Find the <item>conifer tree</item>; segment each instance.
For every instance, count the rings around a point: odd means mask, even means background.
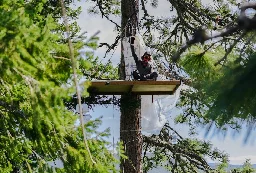
[[[115,172],[115,160],[106,147],[106,141],[99,137],[109,135],[108,131],[103,132],[98,134],[98,138],[90,138],[88,143],[96,164],[91,163],[86,149],[82,139],[82,133],[81,128],[75,127],[75,121],[77,118],[72,112],[66,109],[64,102],[74,91],[73,85],[66,85],[72,77],[71,63],[68,57],[68,47],[66,43],[62,28],[59,22],[56,18],[60,19],[59,14],[46,13],[47,10],[60,8],[52,1],[25,1],[17,0],[11,1],[5,0],[0,3],[1,13],[1,34],[0,62],[1,66],[0,75],[0,88],[1,92],[0,99],[0,115],[1,119],[0,124],[0,143],[1,147],[0,154],[0,172],[53,172],[54,170],[48,163],[59,158],[63,163],[64,168],[56,168],[55,171],[60,172],[107,172],[111,171]],[[93,134],[98,133],[96,129],[99,125],[99,119],[94,122],[90,122],[85,126],[88,132]],[[79,57],[78,50],[85,46],[82,40],[75,40],[75,57]],[[89,66],[89,62],[81,59],[80,63],[86,70]],[[75,39],[76,32],[71,39]]]
[[[172,11],[176,11],[176,14],[165,18],[157,18],[147,10],[150,1],[141,0],[141,8],[144,14],[139,22],[140,29],[145,29],[143,34],[148,46],[157,50],[155,61],[163,57],[169,71],[169,77],[173,79],[179,79],[189,87],[181,92],[181,98],[178,106],[183,109],[183,113],[175,119],[177,122],[186,123],[191,127],[193,133],[196,126],[203,125],[208,129],[216,128],[213,130],[224,132],[231,128],[237,130],[244,121],[249,124],[248,132],[247,138],[251,133],[254,125],[255,113],[254,103],[255,99],[254,83],[255,41],[254,37],[255,28],[254,24],[255,17],[247,17],[244,12],[248,8],[255,9],[255,4],[244,5],[231,0],[225,1],[214,1],[214,6],[206,5],[202,5],[201,1],[193,0],[172,0],[168,1]],[[121,38],[121,33],[120,26],[111,19],[111,15],[119,14],[119,8],[111,8],[118,6],[121,1],[106,1],[94,1],[102,15],[114,23],[119,33],[114,44],[110,45],[103,43],[109,47],[108,51],[114,48]],[[160,148],[156,152],[159,157],[148,160],[155,160],[152,164],[149,162],[145,163],[148,168],[159,164],[157,159],[162,158],[167,158],[161,156],[161,145],[166,144],[174,155],[177,158],[173,149],[172,145],[167,145],[165,139],[160,133],[157,137],[149,138],[144,138],[151,142],[148,144],[154,148],[153,144]],[[181,171],[185,172],[188,170],[184,164],[184,160],[180,159],[178,164],[170,163],[171,168],[178,168],[171,171]],[[203,157],[209,154],[211,150],[209,145],[203,145],[201,152],[205,149]],[[159,35],[158,39],[154,39],[152,30],[157,31]],[[151,1],[151,5],[156,9],[159,2],[157,1]],[[192,141],[192,146],[196,148],[201,145],[195,141]],[[222,171],[226,164],[225,159],[219,169]],[[166,69],[163,64],[158,67],[165,71]],[[240,12],[231,12],[235,9]],[[176,145],[181,149],[182,145]],[[159,142],[159,138],[164,139]],[[191,168],[195,168],[193,164]]]

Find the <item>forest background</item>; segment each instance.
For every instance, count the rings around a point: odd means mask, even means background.
[[[195,137],[201,139],[210,140],[213,145],[218,148],[223,150],[229,154],[230,164],[241,165],[247,159],[251,159],[251,163],[256,163],[256,152],[255,145],[253,140],[249,142],[244,142],[244,138],[247,132],[246,127],[238,134],[231,131],[227,136],[222,133],[213,133],[209,135],[205,135],[206,130],[202,126],[201,132]],[[89,14],[87,10],[83,10],[78,20],[77,21],[82,30],[87,32],[92,35],[97,31],[95,30],[100,30],[99,37],[99,42],[113,44],[118,33],[114,32],[115,24],[111,23],[106,19],[101,17],[101,15]],[[107,108],[104,106],[99,106],[90,112],[93,117],[99,117],[103,116],[103,120],[101,130],[111,126],[111,135],[108,140],[112,143],[113,137],[118,140],[119,136],[120,118],[120,113],[117,107],[113,107],[111,106]],[[157,8],[153,8],[152,6],[147,6],[150,13],[157,17],[161,17],[165,18],[171,16],[170,8],[171,6],[169,2],[165,1],[159,3]],[[116,49],[111,51],[103,61],[107,62],[110,58],[114,65],[118,65],[120,62],[120,54],[121,44],[118,44]],[[176,130],[178,130],[182,136],[188,136],[189,127],[185,125],[175,125]],[[104,46],[94,51],[95,56],[104,57],[107,50]],[[94,4],[91,2],[78,2],[76,6],[80,6],[84,9],[90,9]],[[212,5],[215,3],[211,0],[201,0],[203,5]],[[114,17],[111,19],[120,24],[120,17]],[[234,13],[239,11],[239,8],[234,7],[232,12]],[[179,112],[178,110],[173,110],[172,113],[173,116]],[[169,122],[171,123],[174,121],[173,118],[169,117]],[[87,26],[87,22],[91,24]]]
[[[3,0],[1,4],[1,45],[0,50],[1,78],[0,113],[1,117],[0,160],[0,172],[105,172],[114,171],[118,163],[106,146],[109,129],[99,132],[97,128],[100,124],[100,120],[89,121],[85,126],[88,138],[84,141],[84,130],[74,125],[78,117],[72,114],[76,104],[74,93],[77,87],[72,84],[72,79],[79,78],[98,79],[105,76],[117,80],[117,69],[113,66],[111,61],[102,62],[87,50],[97,49],[96,38],[89,37],[101,27],[93,27],[94,31],[89,31],[88,36],[81,34],[79,27],[75,21],[82,9],[73,9],[79,3],[71,1],[65,1],[69,22],[70,33],[67,35],[67,29],[62,20],[64,13],[58,1],[28,1],[18,0],[10,2]],[[144,16],[144,25],[148,30],[161,25],[147,22],[167,22],[167,26],[176,22],[182,27],[175,32],[168,28],[160,28],[161,35],[156,39],[149,31],[145,35],[145,42],[154,49],[158,49],[162,54],[156,56],[164,56],[171,66],[177,65],[185,70],[190,79],[183,77],[179,74],[170,72],[173,77],[181,79],[193,88],[183,92],[178,106],[186,108],[183,113],[174,119],[179,123],[188,124],[190,133],[195,133],[196,126],[201,125],[211,130],[215,133],[220,132],[227,136],[230,130],[238,131],[245,128],[245,135],[242,134],[244,143],[254,142],[254,106],[255,96],[253,76],[255,72],[253,67],[255,63],[254,44],[254,18],[250,19],[231,11],[240,5],[234,1],[214,1],[217,5],[213,11],[196,1],[166,1],[183,13],[176,19],[172,18],[168,24],[169,19],[152,20],[149,15]],[[166,132],[173,129],[166,125],[159,136],[144,137],[147,146],[157,145],[153,158],[143,157],[144,170],[148,171],[154,167],[161,165],[174,172],[186,172],[200,169],[207,172],[212,170],[204,159],[208,157],[221,163],[217,169],[220,173],[224,171],[229,157],[223,152],[212,148],[212,144],[196,139],[189,139],[179,136],[178,144],[173,146],[166,141]],[[224,39],[211,43],[205,42],[207,38],[203,35],[198,38],[195,34],[204,23],[209,30],[218,29],[227,25],[233,30],[231,32],[220,36]],[[109,1],[99,1],[104,3],[104,12],[119,14],[118,8],[120,1],[112,1],[109,7]],[[53,169],[48,163],[60,158],[65,167],[61,169]],[[68,44],[70,37],[73,43],[76,62],[68,58],[72,55],[72,45]],[[150,1],[148,5],[156,8],[162,1]],[[162,143],[170,154],[159,153]],[[249,161],[246,161],[244,169],[251,170]],[[186,52],[182,46],[185,42],[190,49]],[[88,93],[82,92],[84,102],[88,97]],[[74,74],[73,67],[77,68],[78,75]],[[119,155],[125,158],[120,147]],[[173,163],[170,159],[172,156],[177,162]],[[221,22],[215,20],[220,15]],[[149,45],[156,41],[157,45]],[[88,83],[84,83],[84,87],[88,87]],[[163,37],[171,36],[167,40]],[[174,154],[177,149],[179,154]],[[195,46],[191,44],[200,43]],[[201,9],[196,11],[192,9]]]

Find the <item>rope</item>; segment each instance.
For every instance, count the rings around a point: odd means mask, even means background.
[[[80,118],[81,126],[83,134],[84,142],[90,158],[93,164],[97,164],[96,163],[93,159],[87,142],[86,135],[84,127],[83,116],[82,111],[81,98],[78,81],[77,76],[76,67],[77,69],[76,61],[74,57],[74,50],[70,36],[70,31],[68,23],[66,11],[65,7],[64,2],[65,1],[61,0],[60,1],[62,12],[62,17],[64,21],[65,29],[66,27],[67,36],[69,48],[70,57],[72,64],[72,68],[74,76],[74,84],[75,82],[77,96],[79,107]]]
[[[114,132],[113,128],[112,127],[113,139],[113,155],[114,153],[115,145]],[[112,108],[113,114],[113,122],[114,120],[114,103]],[[113,99],[114,101],[114,97],[115,97],[113,94]]]

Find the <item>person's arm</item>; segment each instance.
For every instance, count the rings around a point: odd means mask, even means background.
[[[138,63],[139,59],[135,52],[134,45],[130,45],[132,54],[133,57],[137,66],[138,66]]]
[[[150,64],[151,72],[149,73],[153,73],[154,71],[153,64]]]

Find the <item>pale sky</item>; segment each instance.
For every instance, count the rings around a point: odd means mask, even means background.
[[[202,133],[197,137],[201,139],[210,140],[213,145],[219,149],[224,151],[230,155],[230,164],[242,164],[246,158],[251,158],[252,163],[256,163],[256,148],[251,139],[247,144],[243,144],[244,135],[239,135],[236,137],[230,134],[225,138],[221,135],[209,136],[206,138],[204,138],[204,130],[202,130]],[[87,31],[89,36],[93,35],[96,31],[100,30],[101,31],[99,35],[101,43],[102,42],[113,43],[116,36],[116,33],[113,31],[114,25],[105,19],[102,19],[100,15],[91,15],[87,14],[86,8],[90,5],[84,1],[76,4],[82,6],[83,11],[79,18],[78,23],[81,27],[83,31]],[[120,115],[119,111],[114,109],[110,106],[106,108],[98,106],[92,113],[93,118],[100,117],[98,116],[104,115],[103,123],[100,130],[102,130],[108,127],[111,127],[111,136],[110,140],[111,142],[114,135],[116,140],[119,136],[119,131]],[[159,16],[169,16],[169,2],[165,0],[159,0],[159,7],[156,9],[151,9],[150,13],[153,12]],[[111,57],[112,62],[115,64],[119,63],[120,59],[120,45],[113,54],[113,52],[109,53],[105,60],[107,60]],[[174,127],[184,136],[188,136],[187,131],[187,127],[179,126]],[[94,52],[98,57],[103,57],[106,49],[101,48]],[[255,130],[251,137],[255,139],[256,135]],[[213,2],[208,0],[206,3]],[[118,18],[114,20],[118,22]]]

